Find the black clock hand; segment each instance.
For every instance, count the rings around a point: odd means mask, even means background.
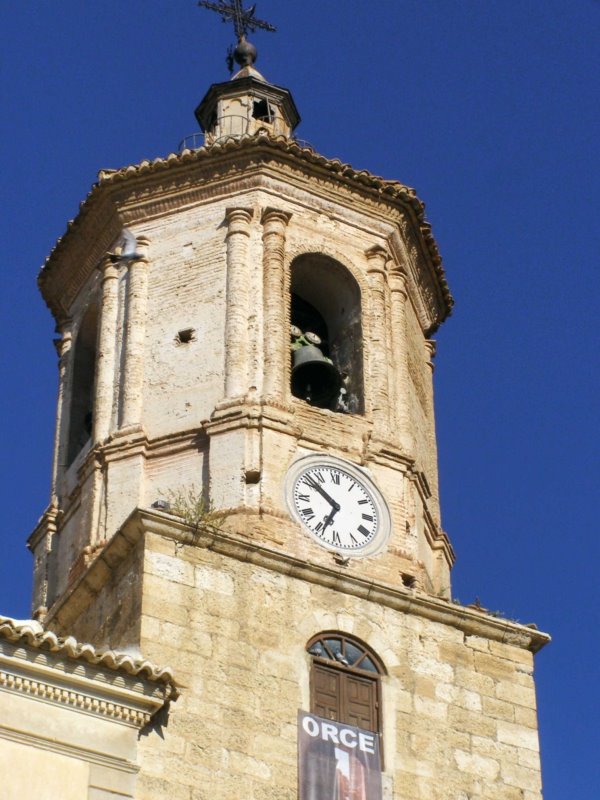
[[[341,510],[339,504],[334,500],[331,497],[320,485],[320,484],[310,477],[306,477],[305,482],[306,480],[307,485],[314,489],[324,497],[332,506],[335,511]]]
[[[336,507],[334,506],[325,521],[321,533],[323,533],[326,529],[328,525],[332,522],[335,515],[338,511],[339,509],[339,505],[335,504],[338,506]]]

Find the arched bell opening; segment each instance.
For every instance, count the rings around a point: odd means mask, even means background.
[[[344,266],[330,257],[319,254],[305,254],[296,258],[292,264],[291,277],[291,305],[292,393],[309,404],[343,413],[361,414],[364,409],[363,393],[362,338],[360,290],[356,281]]]
[[[75,341],[73,355],[73,368],[70,397],[70,405],[67,452],[67,468],[72,462],[90,437],[92,432],[93,418],[94,385],[97,350],[98,310],[96,306],[92,306],[87,310],[79,328]]]

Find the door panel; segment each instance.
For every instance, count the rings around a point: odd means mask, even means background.
[[[376,683],[367,679],[348,674],[344,678],[344,703],[342,713],[345,721],[357,727],[372,731],[377,731],[377,712]]]
[[[313,705],[314,713],[324,718],[336,721],[340,721],[340,698],[341,690],[340,683],[341,673],[318,664],[313,664]]]
[[[378,731],[378,712],[377,681],[372,680],[320,664],[313,663],[312,685],[313,711],[321,717],[345,723],[371,731]]]

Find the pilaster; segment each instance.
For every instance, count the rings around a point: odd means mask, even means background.
[[[93,430],[93,443],[97,444],[105,440],[110,432],[111,426],[116,355],[116,338],[118,311],[118,268],[107,254],[101,265],[102,275],[102,295],[100,315],[96,371]]]
[[[125,316],[126,314],[124,370],[122,380],[122,404],[120,430],[137,430],[141,428],[144,367],[144,350],[148,289],[147,269],[148,265],[147,251],[149,244],[149,239],[140,236],[137,240],[137,251],[141,257],[130,260],[128,268],[128,284]]]
[[[62,323],[59,327],[60,338],[55,341],[56,348],[58,353],[58,392],[56,422],[53,455],[51,485],[51,503],[57,504],[58,500],[58,479],[59,469],[65,460],[65,451],[68,431],[66,407],[67,403],[65,395],[68,357],[72,343],[72,321]]]
[[[250,234],[250,225],[253,215],[252,208],[230,208],[225,212],[228,226],[227,241],[227,268],[226,291],[227,297],[225,331],[225,398],[241,397],[248,391],[248,323],[249,309],[248,242]]]
[[[370,361],[369,365],[371,404],[374,426],[374,433],[377,438],[389,439],[389,398],[388,357],[386,345],[386,280],[385,265],[388,257],[387,250],[376,245],[365,252],[368,262],[368,276],[370,291],[370,332],[369,343]]]
[[[266,398],[274,398],[280,401],[284,399],[289,381],[289,334],[286,323],[285,304],[285,272],[284,267],[286,227],[291,217],[289,213],[273,208],[265,208],[261,218],[263,229],[264,333],[264,372],[263,393]]]
[[[391,302],[392,361],[394,378],[392,391],[394,423],[400,445],[407,452],[412,452],[413,444],[410,426],[409,401],[409,392],[410,380],[408,366],[408,350],[406,316],[407,286],[406,277],[397,269],[391,269],[388,275],[388,282],[390,290]]]
[[[435,367],[436,341],[432,339],[428,339],[424,342],[426,358],[428,368],[429,384],[427,393],[428,401],[427,417],[428,423],[428,451],[430,455],[432,468],[428,477],[432,498],[434,501],[432,509],[436,523],[439,524],[439,493],[437,463],[437,445],[435,425],[434,396],[433,375]]]

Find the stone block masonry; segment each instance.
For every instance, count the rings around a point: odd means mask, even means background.
[[[339,631],[359,638],[380,655],[387,673],[382,678],[383,743],[386,796],[394,800],[541,799],[539,759],[531,653],[545,637],[505,621],[502,634],[497,619],[438,600],[435,614],[417,592],[391,590],[383,603],[323,585],[318,574],[294,577],[290,561],[270,569],[265,553],[237,552],[233,537],[225,535],[209,548],[190,543],[190,535],[167,517],[156,516],[131,552],[130,569],[142,570],[141,581],[130,581],[124,562],[119,569],[126,584],[140,594],[140,649],[153,661],[170,664],[183,692],[161,725],[140,739],[140,772],[135,796],[143,800],[165,798],[229,800],[243,796],[252,800],[296,797],[296,710],[310,710],[308,639],[321,631]],[[116,596],[114,589],[105,596],[106,603]],[[85,625],[86,613],[83,608],[79,624]]]

